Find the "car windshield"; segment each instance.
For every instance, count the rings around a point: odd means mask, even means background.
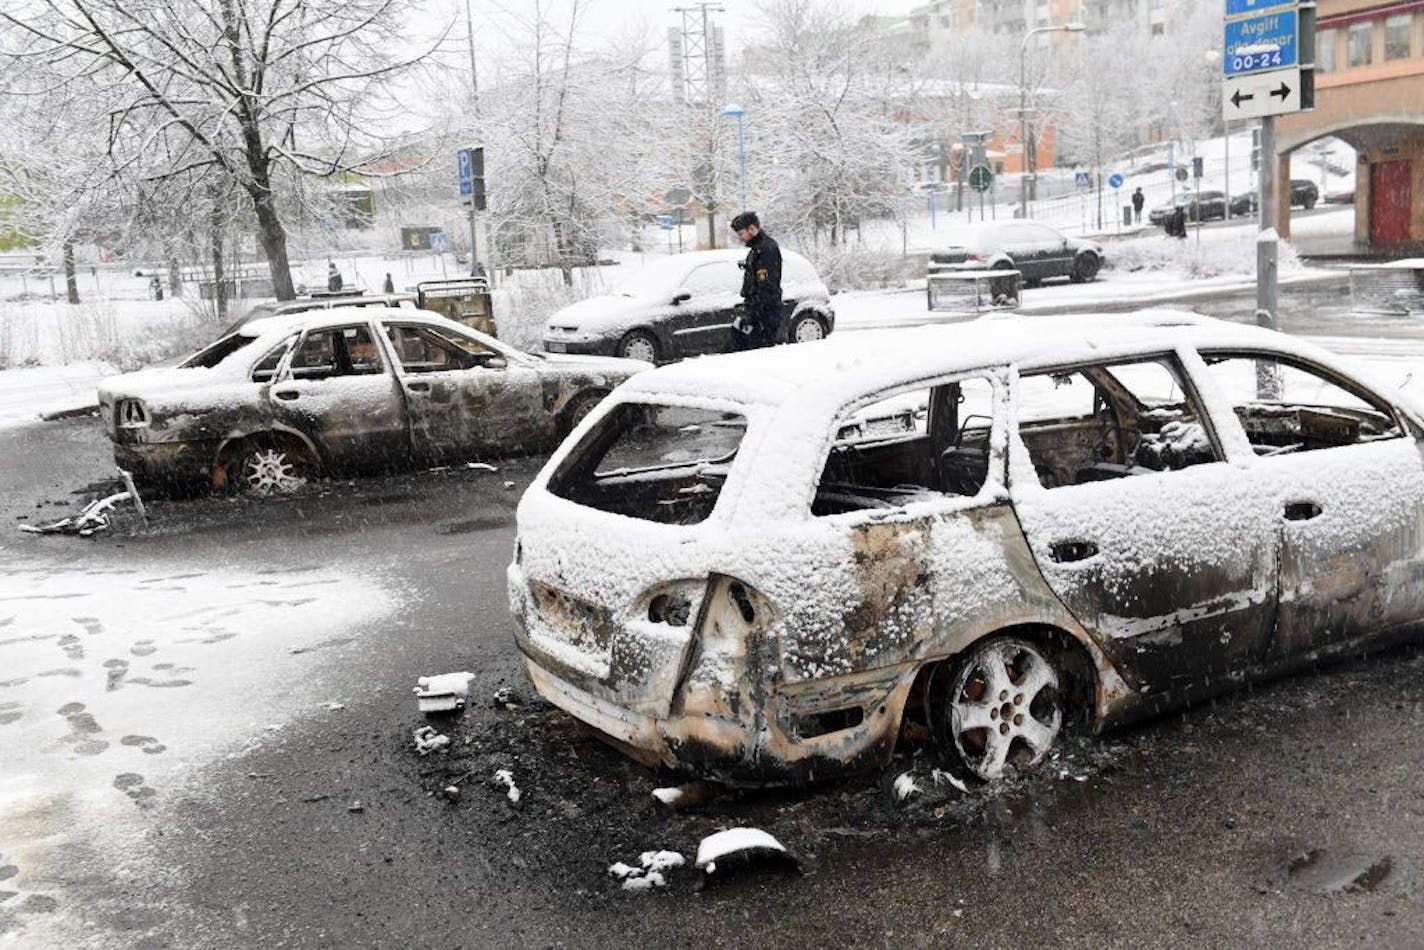
[[[588,507],[654,522],[688,525],[701,522],[710,515],[745,432],[746,418],[737,413],[689,407],[641,403],[624,403],[605,416],[573,450],[550,479],[549,490],[555,495]]]
[[[616,286],[615,293],[622,296],[640,299],[657,299],[671,296],[672,290],[686,268],[680,266],[675,268],[661,264],[655,264],[643,268],[630,274]]]
[[[255,342],[257,336],[249,334],[236,333],[222,338],[180,363],[180,368],[208,368],[215,367],[231,355]]]

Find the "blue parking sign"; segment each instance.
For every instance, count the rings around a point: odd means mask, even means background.
[[[474,185],[473,149],[467,148],[457,150],[457,163],[459,194],[464,197],[473,195]]]

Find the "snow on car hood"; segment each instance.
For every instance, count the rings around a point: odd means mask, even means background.
[[[548,325],[577,327],[581,331],[598,331],[609,330],[631,325],[646,317],[664,312],[672,308],[671,303],[659,304],[648,298],[638,298],[621,295],[600,295],[576,302],[557,311],[548,319]]]
[[[540,354],[545,365],[560,368],[566,367],[586,372],[602,373],[615,376],[626,377],[652,368],[653,364],[633,359],[587,355],[557,354]]]

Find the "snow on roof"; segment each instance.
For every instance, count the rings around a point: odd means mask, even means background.
[[[307,310],[289,314],[277,314],[252,320],[242,326],[238,332],[246,336],[261,337],[272,335],[285,335],[309,328],[347,324],[354,320],[361,321],[391,317],[407,322],[421,322],[448,325],[452,322],[437,313],[409,308],[351,305]]]
[[[627,384],[627,391],[725,397],[746,402],[773,403],[816,399],[960,371],[1011,364],[1086,359],[1103,348],[1169,349],[1183,343],[1231,345],[1279,345],[1290,338],[1249,326],[1225,322],[1183,311],[1151,310],[1128,314],[1103,314],[1044,317],[991,316],[960,324],[838,334],[819,342],[688,360],[638,375]]]

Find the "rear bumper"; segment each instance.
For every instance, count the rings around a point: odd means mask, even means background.
[[[150,484],[189,485],[209,482],[214,458],[218,446],[216,442],[200,441],[180,442],[113,444],[114,462],[121,468],[132,473],[137,481]]]

